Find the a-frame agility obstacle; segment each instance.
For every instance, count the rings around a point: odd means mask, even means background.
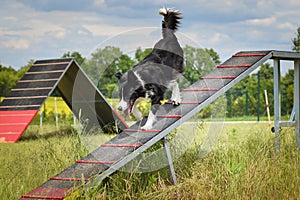
[[[85,128],[89,129],[95,127],[108,128],[116,123],[121,130],[128,128],[125,122],[118,114],[89,79],[76,62],[72,59],[66,58],[68,59],[62,59],[44,60],[36,61],[0,104],[0,142],[16,142],[21,136],[27,127],[31,122],[47,98],[52,94],[55,89],[59,91],[64,100],[77,117],[81,113],[81,118],[89,120]]]
[[[176,183],[176,179],[171,156],[168,146],[167,136],[173,130],[211,103],[269,59],[274,59],[274,119],[275,139],[276,149],[279,150],[279,132],[281,126],[295,126],[296,142],[297,149],[299,146],[299,129],[300,125],[299,120],[300,111],[299,100],[300,91],[299,87],[300,71],[300,53],[288,52],[270,50],[268,51],[255,51],[239,52],[234,55],[195,83],[182,91],[183,102],[177,108],[168,103],[161,106],[157,113],[157,120],[152,130],[140,130],[140,125],[145,119],[136,123],[130,127],[125,129],[117,136],[104,144],[60,173],[52,177],[39,187],[22,196],[21,199],[62,199],[71,193],[73,187],[84,179],[87,186],[100,182],[107,177],[118,170],[159,141],[164,139],[165,145],[166,155],[168,159],[170,170],[174,183]],[[288,122],[281,122],[280,117],[280,60],[290,60],[294,62],[294,102],[295,120]],[[101,112],[100,119],[105,118],[101,115],[117,115],[109,105],[111,114],[108,112]],[[14,105],[5,103],[2,108],[3,109]],[[36,64],[41,63],[37,60]]]

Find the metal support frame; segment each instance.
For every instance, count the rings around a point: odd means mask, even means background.
[[[274,58],[274,121],[275,139],[275,149],[277,153],[279,152],[280,148],[280,140],[279,136],[280,132],[281,107],[280,100],[280,61],[277,57],[275,60]]]
[[[172,180],[175,186],[176,184],[177,186],[177,181],[175,172],[173,163],[170,150],[169,147],[168,140],[168,136],[165,136],[164,139],[164,146],[166,154],[167,159],[168,161],[169,169],[171,174]]]
[[[299,150],[299,137],[300,123],[299,118],[300,120],[300,107],[299,103],[300,93],[300,72],[300,60],[298,59],[296,60],[294,60],[294,107],[295,123],[295,128],[296,146],[297,150]]]
[[[294,106],[289,121],[281,121],[281,111],[280,90],[280,58],[274,58],[274,121],[275,143],[275,147],[276,153],[279,153],[280,149],[280,127],[295,127],[296,149],[299,150],[300,134],[299,135],[300,129],[300,107],[299,103],[300,93],[300,59],[294,59]]]

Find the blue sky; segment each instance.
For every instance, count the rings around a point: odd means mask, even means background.
[[[199,47],[212,48],[219,53],[222,61],[224,61],[237,51],[246,50],[264,50],[268,49],[285,50],[291,50],[292,46],[291,40],[295,35],[296,30],[300,23],[300,1],[296,0],[279,1],[275,0],[194,0],[187,1],[143,0],[131,0],[127,1],[113,0],[2,0],[0,11],[0,63],[7,66],[12,66],[17,69],[27,64],[30,59],[41,59],[58,58],[68,51],[78,51],[84,56],[88,56],[93,49],[107,43],[109,44],[116,40],[116,35],[124,35],[115,43],[127,48],[125,52],[143,45],[141,41],[148,40],[146,46],[150,47],[155,43],[155,39],[144,37],[145,32],[160,28],[162,18],[158,14],[158,9],[164,6],[183,11],[183,18],[179,33]],[[134,33],[139,32],[139,36],[133,34]]]

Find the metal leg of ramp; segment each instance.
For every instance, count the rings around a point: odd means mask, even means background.
[[[278,59],[274,59],[274,121],[275,139],[275,147],[276,153],[279,153],[280,147],[280,140],[279,136],[280,132],[280,118],[281,114],[280,94],[280,60]]]
[[[295,129],[296,143],[296,147],[298,151],[299,149],[299,143],[300,135],[299,137],[300,121],[299,123],[300,117],[300,107],[299,103],[300,93],[300,73],[300,60],[295,60],[294,63],[294,99],[295,123]]]
[[[177,181],[175,172],[173,163],[170,150],[169,147],[168,140],[168,136],[165,136],[164,139],[164,146],[166,154],[168,161],[170,171],[173,183],[175,184],[173,185],[177,185]]]
[[[294,59],[294,107],[290,117],[290,121],[281,121],[281,110],[280,89],[280,76],[281,78],[280,69],[280,58],[275,58],[274,61],[274,121],[275,143],[275,147],[276,153],[279,153],[280,149],[280,128],[283,127],[295,127],[296,149],[299,150],[300,134],[299,135],[300,129],[300,107],[299,103],[300,93],[300,60],[298,59]]]

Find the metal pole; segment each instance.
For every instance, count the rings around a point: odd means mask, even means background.
[[[246,111],[245,109],[245,115],[248,116],[249,116],[249,97],[248,90],[245,91],[246,97],[246,106],[245,104],[246,108],[245,107]]]
[[[56,97],[54,97],[54,109],[55,115],[56,129],[58,129],[58,117],[57,104]]]
[[[42,120],[43,116],[43,113],[42,108],[41,106],[39,113],[40,111],[40,128],[42,128],[43,118]]]
[[[228,112],[227,116],[230,118],[232,117],[231,113],[232,107],[231,97],[231,93],[229,89],[226,93],[227,100],[227,104]]]
[[[257,99],[258,103],[257,110],[257,120],[259,123],[260,119],[260,72],[259,70],[257,74],[258,84],[258,90]]]
[[[177,185],[177,181],[175,172],[173,164],[171,155],[168,143],[168,138],[166,135],[164,138],[164,146],[168,162],[171,175],[174,185]]]
[[[280,61],[277,57],[275,60],[274,58],[274,122],[275,140],[275,147],[276,153],[279,153],[280,147],[280,140],[279,136],[280,130],[280,125],[279,125],[281,113],[280,102]]]
[[[299,149],[299,137],[300,121],[299,123],[300,115],[300,107],[299,103],[300,93],[300,85],[299,87],[300,81],[300,60],[295,60],[294,63],[294,102],[295,120],[295,129],[296,143],[296,147],[298,151]]]

